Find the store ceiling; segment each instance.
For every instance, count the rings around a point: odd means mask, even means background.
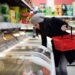
[[[10,6],[18,6],[22,8],[23,7],[28,7],[20,0],[0,0],[0,3],[6,3]]]

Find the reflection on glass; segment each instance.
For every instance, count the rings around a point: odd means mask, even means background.
[[[45,50],[47,49],[45,48],[46,49],[43,48],[42,50],[41,46],[28,44],[29,45],[25,45],[24,43],[22,44],[18,46],[17,46],[10,51],[6,53],[5,57],[0,58],[0,75],[50,75],[51,71],[51,67],[52,68],[51,66],[50,53],[50,52]],[[41,49],[41,53],[40,51]]]
[[[44,75],[44,73],[48,72],[48,74],[46,75],[50,75],[50,72],[47,68],[33,62],[29,59],[28,61],[28,59],[24,59],[16,58],[16,59],[9,55],[10,56],[3,57],[5,58],[0,58],[0,75],[38,75],[36,74],[40,75],[38,74],[42,73],[42,75]],[[44,71],[45,69],[46,71],[47,72]]]

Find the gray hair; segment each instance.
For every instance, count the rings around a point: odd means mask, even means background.
[[[42,13],[38,13],[34,15],[33,15],[31,19],[31,23],[34,24],[36,24],[44,21],[44,14]]]

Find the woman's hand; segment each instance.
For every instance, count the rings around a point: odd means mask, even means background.
[[[62,25],[61,28],[62,31],[66,31],[68,29],[66,25]]]

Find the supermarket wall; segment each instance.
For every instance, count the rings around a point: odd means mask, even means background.
[[[41,3],[46,3],[46,0],[33,0],[31,1],[35,3],[35,5],[39,5]]]
[[[59,5],[60,3],[60,5],[64,3],[65,4],[69,4],[67,5],[72,4],[73,1],[75,1],[75,0],[59,0],[55,0],[55,5]]]

